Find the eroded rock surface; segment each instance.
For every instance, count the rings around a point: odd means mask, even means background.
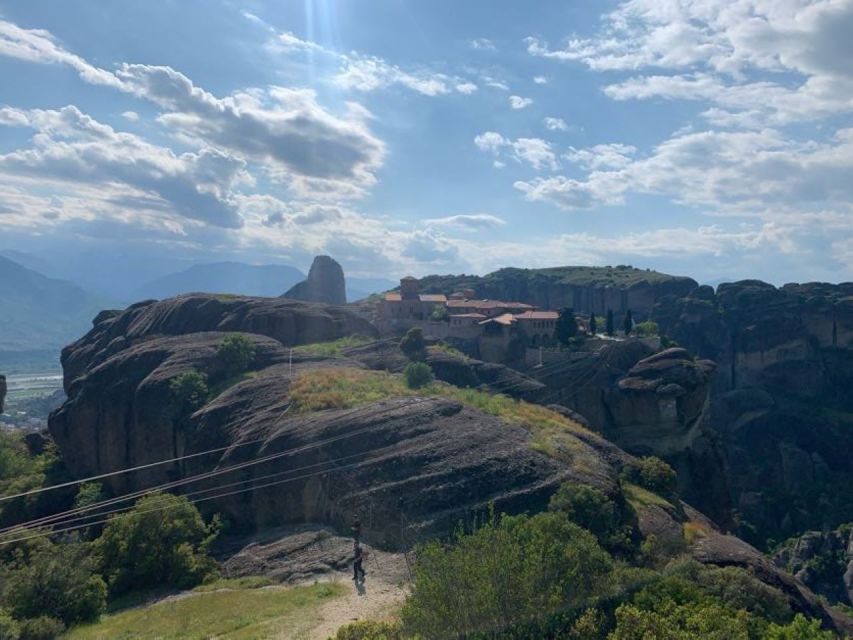
[[[828,598],[833,602],[839,602],[849,605],[853,604],[853,524],[849,524],[832,531],[823,532],[810,531],[785,543],[773,556],[775,563],[780,567],[788,571],[814,591]]]

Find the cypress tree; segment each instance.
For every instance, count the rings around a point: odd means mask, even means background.
[[[595,313],[591,313],[590,318],[589,327],[589,331],[590,335],[595,336],[597,332],[597,325]]]
[[[632,313],[629,308],[626,312],[623,322],[623,330],[626,337],[632,332],[633,328],[633,320]]]
[[[608,309],[606,313],[606,322],[605,331],[608,336],[613,336],[615,331],[614,326],[614,320],[613,313],[612,309]]]

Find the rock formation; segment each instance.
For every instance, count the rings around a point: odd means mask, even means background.
[[[618,321],[629,308],[638,322],[647,319],[658,301],[669,296],[684,297],[698,286],[694,280],[626,266],[612,267],[564,267],[544,269],[505,268],[483,276],[428,276],[420,280],[421,291],[425,293],[449,293],[473,288],[476,297],[525,302],[547,309],[573,308],[577,312],[604,315],[609,308],[614,311]]]
[[[729,482],[742,534],[761,544],[768,536],[779,540],[811,528],[831,528],[853,520],[853,461],[848,453],[853,449],[853,283],[830,285],[819,283],[785,285],[782,289],[759,281],[750,280],[722,285],[716,290],[701,286],[686,297],[668,297],[659,301],[652,314],[663,332],[693,353],[718,363],[712,392],[709,423],[725,452]]]
[[[341,305],[346,304],[346,295],[344,274],[341,265],[329,256],[322,255],[314,257],[307,279],[295,285],[286,292],[282,297],[310,302],[317,302],[334,305]]]
[[[774,555],[774,560],[778,566],[788,571],[814,591],[826,597],[832,602],[840,602],[849,606],[853,603],[853,524],[848,524],[833,531],[822,532],[810,531],[785,543]]]
[[[7,384],[5,375],[0,375],[0,413],[3,413],[4,409],[4,404],[7,391]]]

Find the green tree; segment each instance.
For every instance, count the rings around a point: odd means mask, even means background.
[[[636,335],[643,337],[651,337],[659,335],[659,327],[657,323],[653,321],[646,321],[635,325],[634,326],[634,331]]]
[[[624,316],[623,323],[623,331],[625,336],[628,336],[633,330],[634,325],[633,320],[632,312],[629,308]]]
[[[676,490],[677,484],[677,477],[676,473],[669,464],[659,458],[652,456],[640,458],[638,466],[638,481],[640,485],[652,491],[664,494],[672,493]]]
[[[45,615],[40,616],[22,621],[20,625],[20,640],[54,640],[60,637],[64,632],[66,627],[61,620]]]
[[[16,618],[20,620],[47,615],[69,624],[97,619],[106,607],[106,586],[102,578],[95,573],[95,563],[91,557],[87,545],[79,543],[55,545],[49,543],[37,546],[27,554],[18,552],[16,559],[6,571],[2,595],[4,607]]]
[[[569,341],[577,335],[577,322],[572,308],[562,308],[559,313],[554,332],[555,339],[561,344],[565,346],[569,344]]]
[[[679,604],[668,600],[659,610],[652,611],[639,608],[631,604],[621,604],[616,611],[616,628],[608,636],[608,640],[694,640],[699,637],[705,640],[751,640],[750,616],[744,611],[733,611],[714,603],[693,603]]]
[[[192,370],[178,375],[170,381],[170,388],[175,406],[179,414],[183,416],[190,414],[203,406],[207,401],[209,394],[206,376],[194,370]]]
[[[550,512],[530,517],[525,515],[492,519],[471,534],[458,534],[452,546],[433,541],[419,549],[412,592],[402,611],[404,630],[409,634],[435,639],[464,637],[477,632],[490,633],[522,621],[537,620],[560,609],[581,606],[593,597],[608,592],[613,565],[609,555],[601,549],[592,534],[572,523],[562,513]]]
[[[765,640],[832,640],[836,636],[830,631],[821,630],[821,624],[819,620],[809,620],[801,614],[797,614],[792,622],[787,625],[782,625],[772,624],[768,629],[765,636]]]
[[[597,332],[597,323],[595,313],[591,313],[590,315],[589,328],[589,332],[591,336],[595,336]]]
[[[213,562],[207,555],[207,548],[219,531],[218,517],[209,525],[205,524],[197,508],[184,497],[160,493],[141,498],[131,511],[112,518],[99,539],[95,541],[102,571],[108,582],[111,592],[116,594],[136,589],[167,585],[183,588],[194,586],[213,570]]]
[[[410,361],[425,361],[427,353],[426,348],[426,344],[421,327],[411,327],[402,339],[399,346],[401,350]]]
[[[255,344],[248,336],[241,334],[233,334],[224,338],[219,344],[217,348],[217,356],[227,376],[231,377],[239,375],[247,371],[251,365],[255,358],[257,349]]]
[[[435,305],[430,316],[433,321],[447,321],[449,318],[449,314],[447,308],[443,305],[439,304]]]
[[[632,525],[623,523],[622,511],[615,501],[596,488],[586,485],[568,482],[563,484],[551,498],[549,505],[550,510],[565,513],[569,520],[591,532],[604,548],[614,552],[632,549]]]
[[[404,378],[408,387],[412,389],[418,389],[428,385],[433,382],[434,378],[433,371],[429,365],[423,362],[410,362],[406,367],[404,371]]]
[[[605,331],[607,335],[612,337],[615,332],[614,322],[614,318],[612,309],[607,309],[606,318]]]
[[[15,620],[4,610],[0,610],[0,640],[19,640],[20,636],[20,624]]]
[[[96,482],[87,482],[80,485],[74,500],[74,507],[79,508],[88,507],[104,499],[103,488],[103,484]]]

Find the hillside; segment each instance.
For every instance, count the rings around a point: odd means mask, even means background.
[[[26,354],[36,352],[56,352],[90,328],[92,319],[102,309],[113,306],[109,300],[92,294],[67,281],[49,278],[0,255],[0,350],[0,358],[3,362],[26,359]]]

